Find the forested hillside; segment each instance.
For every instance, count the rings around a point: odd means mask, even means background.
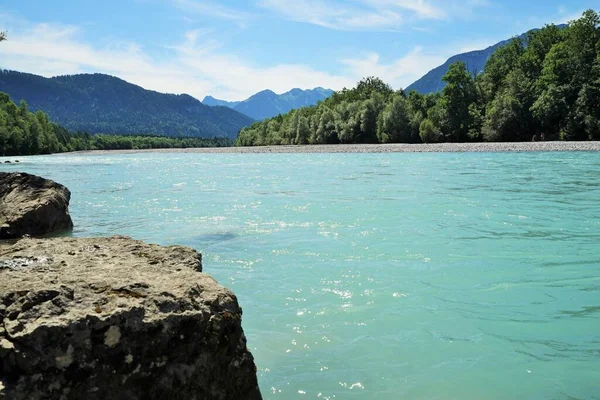
[[[525,45],[519,37],[497,50],[489,59],[482,74],[474,76],[463,62],[453,64],[443,78],[447,86],[439,93],[423,95],[417,92],[394,91],[378,78],[365,78],[355,88],[338,92],[317,106],[297,110],[242,129],[235,144],[243,146],[262,145],[324,143],[347,143],[505,141],[528,141],[535,139],[555,140],[595,140],[600,138],[600,14],[589,9],[582,17],[563,29],[550,25],[528,34]]]
[[[406,93],[414,90],[422,94],[434,93],[442,90],[446,84],[442,78],[448,71],[451,65],[460,62],[464,62],[469,72],[478,74],[482,72],[487,62],[493,53],[499,48],[507,45],[513,39],[509,39],[498,43],[481,50],[472,51],[456,55],[450,58],[443,64],[433,69],[406,88]],[[519,37],[523,40],[527,40],[528,32]]]
[[[443,81],[443,76],[447,73],[451,65],[460,61],[465,62],[468,72],[477,74],[481,73],[490,57],[500,48],[509,44],[512,39],[508,39],[500,42],[481,50],[472,51],[456,55],[451,57],[443,64],[428,72],[424,76],[407,87],[406,92],[415,90],[422,94],[432,93],[441,91],[447,83]],[[537,30],[537,28],[518,37],[525,45],[530,34]],[[568,25],[557,25],[562,29]]]
[[[31,110],[43,110],[54,121],[73,131],[79,130],[94,133],[121,134],[147,134],[171,136],[218,137],[235,138],[241,128],[250,124],[254,121],[245,115],[226,107],[208,107],[193,97],[186,95],[165,94],[147,90],[112,76],[100,74],[86,74],[48,78],[19,72],[0,70],[0,92],[7,92],[14,101],[26,100]]]
[[[19,106],[12,102],[7,94],[0,92],[0,156],[29,155],[54,153],[81,150],[145,149],[152,148],[176,148],[229,146],[233,143],[227,138],[215,138],[211,139],[197,138],[183,138],[143,136],[91,135],[87,133],[70,134],[65,128],[50,121],[47,115],[41,111],[34,113],[29,111],[26,102],[22,101]]]

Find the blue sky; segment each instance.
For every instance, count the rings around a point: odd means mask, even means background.
[[[0,4],[0,30],[8,30],[8,40],[0,45],[0,67],[49,76],[93,72],[109,73],[149,89],[171,93],[188,93],[200,99],[209,94],[227,100],[240,100],[268,87],[279,94],[297,86],[304,89],[319,86],[335,89],[352,86],[364,76],[379,76],[396,88],[405,87],[456,53],[479,49],[548,23],[562,23],[577,17],[587,8],[600,9],[598,1],[568,0],[253,0],[246,1],[204,0],[3,0]]]

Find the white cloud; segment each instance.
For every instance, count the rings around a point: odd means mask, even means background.
[[[346,87],[353,87],[357,81],[366,76],[378,76],[396,88],[406,87],[431,69],[441,64],[466,44],[445,46],[443,50],[434,52],[417,47],[398,59],[383,60],[378,54],[370,53],[342,60],[332,67],[337,73],[318,70],[306,64],[290,64],[258,65],[234,54],[225,53],[219,42],[211,39],[211,32],[204,30],[192,30],[183,35],[179,43],[164,47],[159,58],[151,56],[146,49],[134,43],[121,43],[105,47],[92,45],[83,41],[84,33],[79,27],[47,24],[37,24],[26,29],[11,27],[9,40],[0,44],[0,67],[47,76],[83,73],[107,73],[148,89],[169,93],[187,93],[200,99],[209,94],[227,100],[242,100],[257,92],[268,88],[279,93],[298,87],[305,89],[320,86],[336,90]]]
[[[170,93],[187,93],[200,99],[208,94],[225,99],[240,100],[267,88],[280,92],[285,92],[293,87],[310,88],[318,86],[330,87],[335,89],[355,84],[353,78],[326,73],[301,64],[282,64],[264,67],[253,64],[234,55],[221,53],[218,42],[205,38],[202,31],[191,31],[186,34],[181,43],[167,48],[171,56],[158,59],[152,57],[141,47],[132,43],[125,43],[115,46],[101,48],[92,46],[79,40],[81,33],[78,27],[40,24],[24,32],[11,32],[10,38],[0,46],[0,68],[12,69],[47,76],[95,72],[111,74],[148,89]]]
[[[448,59],[448,54],[432,54],[424,52],[422,48],[416,47],[408,54],[398,59],[387,62],[382,62],[379,55],[375,53],[371,53],[362,58],[342,60],[348,69],[349,74],[356,77],[375,76],[380,78],[391,85],[395,88],[405,88],[420,78],[430,70],[444,63]]]
[[[221,96],[226,99],[241,100],[261,90],[268,88],[276,92],[285,92],[293,87],[308,88],[323,86],[337,89],[355,83],[345,77],[333,75],[328,73],[316,70],[306,65],[298,64],[279,64],[263,67],[253,65],[237,56],[215,52],[207,52],[204,43],[198,43],[193,37],[189,38],[185,42],[174,48],[178,64],[185,70],[192,71],[199,76],[204,77],[215,83],[210,93],[217,97]]]
[[[347,67],[347,75],[355,78],[355,82],[365,76],[377,76],[396,89],[406,88],[431,70],[441,65],[454,55],[472,51],[484,49],[502,40],[490,40],[482,39],[471,42],[462,41],[451,43],[445,43],[443,47],[427,49],[418,46],[413,48],[409,53],[397,59],[383,61],[378,53],[369,53],[361,57],[342,60],[343,64]]]

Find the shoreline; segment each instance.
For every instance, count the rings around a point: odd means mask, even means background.
[[[570,142],[556,141],[552,142],[504,142],[455,143],[421,144],[347,144],[325,145],[293,145],[271,146],[237,147],[191,148],[144,149],[112,150],[94,150],[80,151],[58,154],[72,154],[76,155],[89,154],[120,154],[143,153],[187,153],[226,154],[295,153],[400,153],[449,152],[453,153],[460,152],[559,152],[582,151],[600,151],[600,141]]]

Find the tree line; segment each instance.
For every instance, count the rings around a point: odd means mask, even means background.
[[[0,92],[0,155],[7,156],[44,154],[86,150],[144,149],[172,148],[215,147],[232,146],[232,141],[227,138],[167,137],[147,135],[126,136],[101,134],[93,135],[83,132],[71,133],[63,127],[50,121],[47,115],[41,111],[34,113],[28,110],[27,102],[21,101],[19,106],[12,102],[7,94]]]
[[[315,106],[294,110],[289,113],[259,122],[241,130],[235,144],[239,146],[295,144],[460,142],[479,141],[583,140],[600,140],[600,13],[588,9],[582,16],[563,29],[552,24],[531,33],[524,39],[515,38],[492,55],[481,73],[470,71],[462,61],[451,65],[444,78],[446,85],[440,93],[424,95],[414,91],[406,93],[402,90],[395,91],[380,79],[373,77],[362,79],[354,89],[343,89]]]

